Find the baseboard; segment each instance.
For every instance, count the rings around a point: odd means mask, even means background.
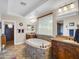
[[[15,43],[15,45],[19,45],[25,43],[23,42],[17,42],[19,43]]]

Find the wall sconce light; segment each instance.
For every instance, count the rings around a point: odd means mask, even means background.
[[[69,9],[65,6],[63,10],[66,11]]]
[[[76,6],[74,4],[70,4],[70,8],[74,8]]]

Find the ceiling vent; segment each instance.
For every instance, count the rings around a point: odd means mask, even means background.
[[[19,3],[24,6],[27,4],[24,2]]]

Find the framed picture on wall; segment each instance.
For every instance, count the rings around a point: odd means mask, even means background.
[[[74,26],[75,24],[76,23],[73,22],[69,23],[69,26]]]
[[[20,26],[23,26],[23,23],[19,23]]]
[[[2,27],[2,23],[0,21],[0,30]]]

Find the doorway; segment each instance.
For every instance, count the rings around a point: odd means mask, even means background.
[[[74,29],[69,29],[69,35],[73,37],[74,37]]]
[[[5,30],[6,42],[6,46],[14,45],[14,25],[12,24],[5,24]]]
[[[63,35],[63,21],[62,23],[61,21],[57,23],[57,35]]]

